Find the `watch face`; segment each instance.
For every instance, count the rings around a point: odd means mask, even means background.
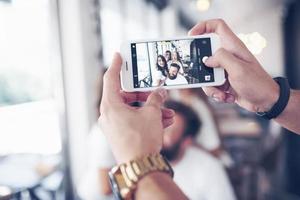
[[[109,178],[111,186],[112,191],[116,200],[122,200],[122,199],[119,188],[117,183],[117,179],[116,181],[114,174],[111,172],[109,172]]]

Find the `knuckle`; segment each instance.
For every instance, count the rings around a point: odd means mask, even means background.
[[[224,20],[220,18],[216,19],[217,23],[221,26],[226,26],[226,24]]]
[[[229,28],[225,21],[222,19],[217,19],[218,26],[220,30],[224,31],[228,31]]]

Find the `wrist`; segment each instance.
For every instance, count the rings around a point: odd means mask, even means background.
[[[164,172],[159,171],[155,171],[146,175],[138,182],[137,187],[138,188],[144,188],[148,186],[146,185],[151,185],[151,183],[157,183],[159,185],[163,182],[169,181],[168,182],[174,181],[173,180],[172,176]]]
[[[143,157],[151,154],[155,154],[160,152],[161,147],[156,147],[154,144],[156,143],[152,143],[148,141],[146,144],[141,140],[137,140],[131,139],[131,140],[126,142],[123,144],[119,146],[118,154],[116,156],[117,160],[116,160],[118,164],[126,163],[126,162]]]
[[[273,79],[273,83],[269,86],[271,86],[269,89],[266,93],[265,97],[262,102],[262,104],[261,104],[257,107],[256,112],[268,112],[274,105],[278,100],[280,95],[280,88],[278,84]]]
[[[288,103],[290,96],[290,87],[287,79],[282,77],[277,77],[273,79],[277,82],[277,83],[279,86],[279,91],[280,89],[279,96],[276,102],[272,107],[271,109],[265,112],[257,112],[256,114],[268,120],[276,118],[283,112],[288,104]]]

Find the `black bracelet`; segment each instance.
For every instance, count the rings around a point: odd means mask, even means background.
[[[277,117],[281,114],[287,105],[289,100],[290,94],[290,87],[287,79],[282,77],[277,77],[273,79],[278,83],[278,84],[280,88],[280,93],[279,97],[277,101],[273,106],[268,112],[257,112],[256,114],[264,118],[269,120]]]

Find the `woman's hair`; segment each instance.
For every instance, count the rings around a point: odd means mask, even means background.
[[[156,66],[157,70],[161,71],[164,76],[167,76],[168,67],[167,62],[164,56],[162,55],[158,55],[157,58]],[[161,58],[164,63],[164,65],[162,68],[158,63],[158,58]]]

